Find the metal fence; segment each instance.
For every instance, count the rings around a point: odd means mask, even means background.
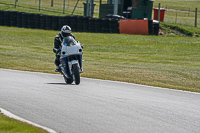
[[[1,9],[0,10],[9,10],[24,12],[28,12],[42,14],[60,16],[68,16],[75,15],[84,16],[86,5],[86,1],[88,0],[0,0],[1,8],[4,8],[4,9]],[[183,25],[194,26],[195,24],[195,12],[189,11],[194,9],[188,9],[188,11],[177,11],[169,9],[165,12],[164,21],[164,22],[174,24],[179,24]],[[100,0],[94,0],[94,12],[93,17],[98,18],[99,14]],[[196,22],[198,27],[200,27],[200,23],[198,23],[197,22],[197,20],[200,20],[200,12],[197,13],[197,18]],[[107,0],[102,0],[103,4],[107,3]],[[9,9],[6,8],[6,7],[6,6],[13,7]],[[167,6],[163,5],[165,6],[161,8],[166,8]],[[5,8],[4,7],[4,6],[5,4]]]
[[[45,14],[50,15],[64,16],[69,15],[78,15],[83,16],[84,14],[84,6],[86,6],[86,1],[88,0],[0,0],[0,4],[8,6],[15,8],[16,9],[12,9],[12,10],[28,12]],[[94,8],[94,12],[93,16],[97,18],[99,17],[99,8],[100,0],[93,0],[95,5]]]
[[[165,5],[163,5],[162,4],[161,9],[165,9],[166,10],[164,16],[164,22],[172,24],[177,24],[189,26],[200,27],[200,23],[197,22],[200,20],[200,12],[198,12],[198,8],[193,8],[195,9],[189,8],[187,9],[189,10],[178,10],[170,9],[166,8],[169,6]],[[158,7],[156,8],[159,8],[159,4]],[[155,8],[155,5],[154,6]]]
[[[189,11],[183,11],[177,10],[167,9],[165,13],[165,17],[164,22],[174,24],[179,24],[189,26],[200,27],[200,23],[197,22],[200,20],[200,14],[198,11],[197,13]]]
[[[0,4],[3,4],[11,6],[16,8],[17,11],[35,12],[39,12],[50,15],[50,14],[59,15],[57,16],[68,15],[83,15],[84,13],[84,4],[85,0],[0,0]]]
[[[60,28],[64,25],[70,25],[73,31],[78,32],[86,32],[105,33],[119,33],[119,26],[118,19],[100,18],[102,19],[83,16],[77,16],[79,15],[71,16],[56,16],[39,14],[33,13],[29,13],[14,11],[4,11],[0,10],[0,25],[5,26],[9,26],[20,27],[36,29],[55,30],[60,30]]]

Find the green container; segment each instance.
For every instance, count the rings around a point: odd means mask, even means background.
[[[105,15],[112,14],[113,14],[114,10],[114,5],[112,4],[101,4],[100,7],[99,14],[99,18],[103,18],[107,16]],[[122,15],[122,8],[120,3],[118,6],[118,14],[121,15]]]
[[[131,18],[134,19],[142,19],[146,18],[151,19],[152,17],[153,1],[151,0],[133,0],[133,5],[131,13]]]
[[[84,5],[84,16],[87,16],[87,3],[83,3]],[[94,8],[96,4],[93,4],[93,14],[94,12]]]

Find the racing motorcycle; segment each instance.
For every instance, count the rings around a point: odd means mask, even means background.
[[[80,84],[80,73],[84,72],[83,71],[82,66],[82,61],[83,47],[80,43],[80,42],[74,39],[73,37],[69,36],[63,39],[61,52],[60,53],[60,72],[63,76],[66,83],[68,84],[72,84],[74,80],[76,85]]]

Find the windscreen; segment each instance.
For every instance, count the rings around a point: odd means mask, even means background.
[[[69,36],[70,37],[65,37],[63,40],[63,44],[66,46],[72,46],[77,44],[75,43],[77,43],[73,37]]]

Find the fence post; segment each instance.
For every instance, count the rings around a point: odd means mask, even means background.
[[[190,12],[190,8],[189,7],[188,16],[189,17]]]
[[[17,0],[15,0],[15,9],[17,5]]]
[[[39,0],[39,12],[40,12],[41,0]]]
[[[78,4],[79,0],[77,0],[77,2],[73,10],[71,15],[73,15],[74,12]]]
[[[51,7],[53,7],[53,0],[51,0]]]
[[[197,7],[195,10],[195,27],[197,27]]]
[[[159,2],[158,9],[158,20],[160,23],[160,4]]]
[[[176,17],[175,24],[177,24],[177,11],[176,13]]]
[[[87,5],[86,16],[89,16],[89,0],[87,0]]]
[[[89,15],[89,16],[93,17],[93,9],[94,5],[93,7],[94,1],[92,0],[90,0],[90,6],[89,10],[90,8]]]
[[[63,2],[63,14],[65,14],[65,0]]]
[[[115,0],[114,3],[114,13],[112,14],[117,15],[118,13],[118,0]]]

